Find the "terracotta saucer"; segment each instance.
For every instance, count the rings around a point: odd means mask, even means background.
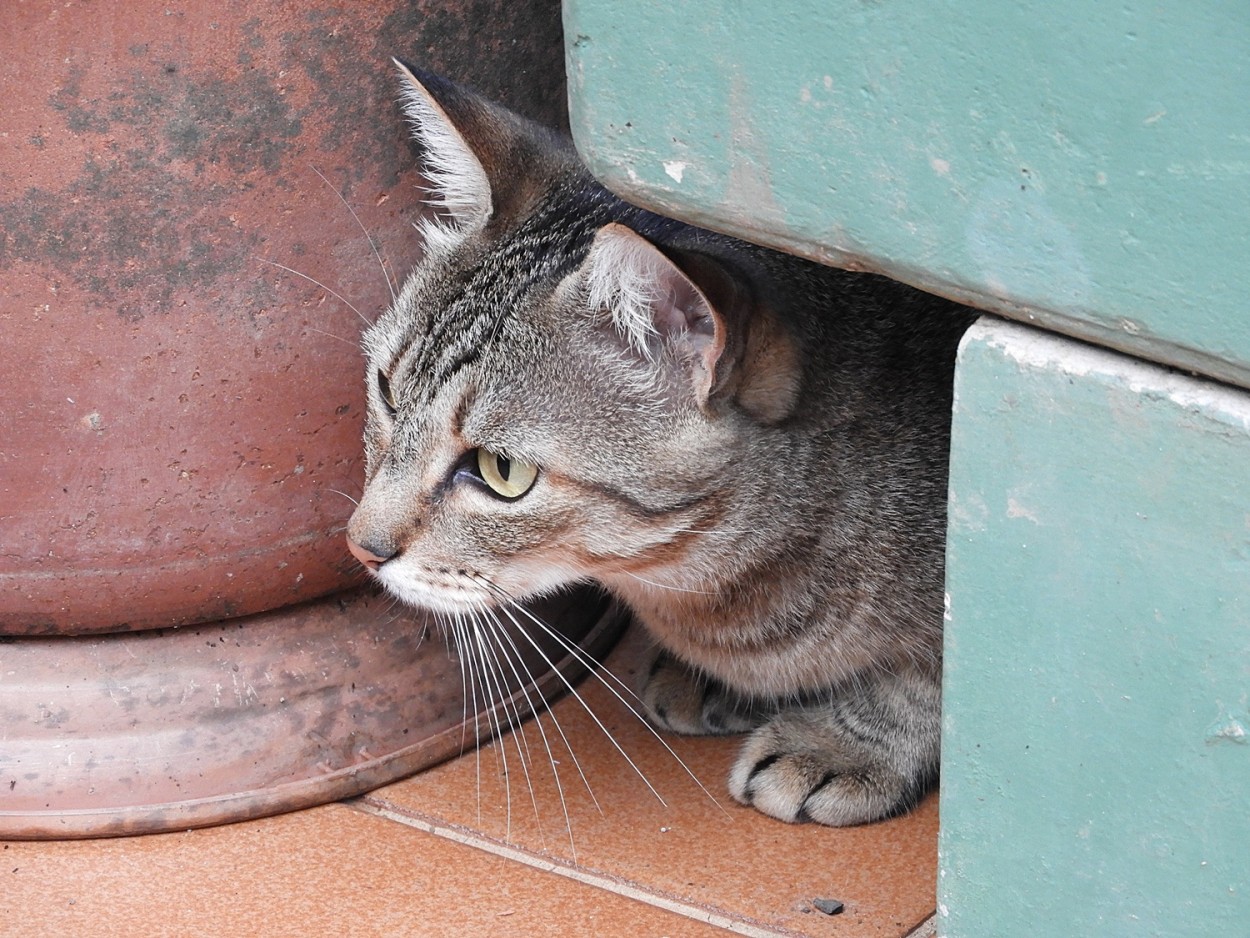
[[[536,617],[558,626],[557,635],[545,634],[523,615],[496,635],[488,666],[462,665],[430,618],[371,592],[358,592],[212,625],[95,636],[0,638],[0,839],[79,838],[169,831],[260,817],[356,795],[454,756],[547,703],[611,647],[627,620],[624,611],[598,591],[574,591],[533,607]]]

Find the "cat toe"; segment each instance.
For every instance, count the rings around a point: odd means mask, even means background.
[[[841,750],[835,745],[798,745],[770,723],[752,734],[744,745],[730,774],[729,789],[735,799],[777,819],[792,823],[815,822],[836,827],[868,822],[892,815],[906,807],[909,787],[902,777],[888,768],[857,758],[855,753]]]
[[[669,654],[661,652],[653,662],[640,696],[648,719],[659,728],[690,735],[724,735],[745,732],[759,725],[764,716],[755,705],[735,695],[718,682],[699,675]]]

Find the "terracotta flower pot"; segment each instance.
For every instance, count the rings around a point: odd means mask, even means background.
[[[390,56],[399,52],[464,78],[548,120],[561,112],[563,85],[556,3],[502,3],[482,22],[480,4],[356,3],[107,4],[74,11],[44,2],[14,2],[0,11],[0,99],[4,100],[0,149],[0,268],[3,272],[0,435],[0,634],[77,634],[209,621],[278,607],[340,590],[358,577],[336,534],[351,507],[345,495],[359,490],[362,392],[357,313],[371,319],[391,299],[386,277],[352,211],[376,239],[392,279],[404,275],[419,248],[411,223],[421,208],[415,159],[402,133]]]
[[[136,822],[134,798],[99,795],[101,786],[59,764],[16,765],[12,739],[37,739],[24,758],[56,760],[51,744],[69,719],[78,739],[100,738],[80,759],[123,761],[178,728],[192,734],[215,710],[168,707],[170,688],[207,679],[194,663],[178,663],[198,642],[171,630],[138,644],[120,633],[264,615],[265,642],[244,641],[206,666],[215,675],[279,673],[295,639],[326,669],[325,685],[356,681],[358,712],[380,708],[416,675],[383,670],[374,681],[333,650],[397,630],[359,601],[360,615],[341,615],[337,606],[293,607],[362,581],[341,532],[360,484],[362,392],[358,329],[381,310],[420,249],[411,223],[421,209],[417,163],[402,129],[389,57],[397,53],[468,82],[541,120],[560,122],[564,107],[558,3],[242,2],[187,4],[145,1],[77,7],[12,0],[0,8],[0,468],[0,637],[0,792],[0,818],[13,815],[19,784],[28,792],[57,780],[30,804],[79,805],[87,788],[98,816],[119,805],[118,831],[161,827],[168,809]],[[412,745],[378,730],[363,757],[331,741],[334,758],[286,761],[263,781],[216,771],[214,785],[147,785],[144,805],[233,797],[240,790],[316,778]],[[117,715],[68,709],[58,732],[55,686],[73,687],[79,707],[109,685],[113,649],[141,649],[148,665],[126,679],[153,696],[130,703],[133,729],[120,743],[90,729]],[[278,741],[271,715],[240,704],[227,715],[251,749]],[[580,635],[604,612],[593,602],[571,626]],[[410,738],[421,718],[408,710],[403,729]],[[53,822],[9,830],[57,832]],[[399,629],[420,633],[425,623],[413,619]],[[237,619],[244,636],[263,626]],[[159,672],[162,693],[144,683]],[[208,810],[197,821],[230,819]],[[102,820],[77,831],[111,829]]]

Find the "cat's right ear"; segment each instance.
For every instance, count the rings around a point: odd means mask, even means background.
[[[706,405],[715,388],[719,362],[726,347],[726,324],[705,293],[667,255],[640,235],[622,224],[610,223],[598,231],[587,258],[584,275],[588,300],[592,309],[608,311],[619,334],[644,358],[654,361],[661,357],[661,350],[667,350],[685,369],[698,405]]]
[[[457,228],[467,232],[478,229],[490,219],[494,207],[489,174],[465,133],[471,133],[490,118],[475,96],[439,76],[410,67],[397,59],[392,59],[400,72],[403,109],[411,124],[413,135],[423,150],[426,175],[434,203]]]
[[[713,259],[686,253],[681,264],[625,225],[613,223],[598,230],[581,275],[589,307],[608,312],[617,332],[640,357],[652,363],[665,359],[677,363],[701,408],[707,408],[714,397],[732,397],[751,415],[766,423],[776,423],[792,413],[799,393],[801,370],[795,344],[769,308],[752,300],[747,291]]]

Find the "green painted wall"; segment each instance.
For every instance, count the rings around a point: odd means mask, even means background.
[[[565,23],[574,137],[592,168],[610,187],[636,202],[745,237],[837,263],[865,266],[1009,315],[1250,387],[1250,316],[1245,314],[1250,252],[1250,9],[1243,0],[1128,0],[1114,3],[813,0],[749,3],[742,0],[565,0]]]
[[[1250,936],[1250,395],[1018,325],[986,318],[963,341],[956,384],[948,550],[939,932],[948,936]]]
[[[963,4],[949,0],[681,0],[565,0],[565,24],[573,136],[595,174],[628,199],[677,217],[844,266],[871,268],[1013,317],[1134,354],[1136,359],[988,316],[966,339],[959,362],[952,456],[939,929],[947,937],[1250,935],[1250,393],[1143,362],[1149,358],[1250,389],[1250,5],[1212,0]]]

